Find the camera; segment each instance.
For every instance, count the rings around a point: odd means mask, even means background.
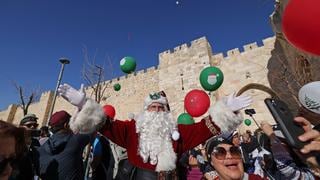
[[[256,114],[256,111],[254,109],[245,109],[245,114],[250,115],[248,116],[253,116],[251,115]]]
[[[40,137],[41,131],[36,129],[32,129],[31,131],[30,129],[30,136],[33,137]]]
[[[202,156],[201,152],[198,150],[193,149],[191,150],[190,151],[190,155],[196,158],[197,158],[198,155]]]

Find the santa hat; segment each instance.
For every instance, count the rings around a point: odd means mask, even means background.
[[[315,81],[304,85],[299,91],[299,95],[298,95],[300,103],[301,103],[303,107],[317,114],[320,114],[320,81]]]
[[[162,104],[166,107],[166,111],[170,111],[169,104],[168,106],[168,101],[166,97],[166,95],[163,91],[159,91],[161,92],[152,93],[148,95],[145,99],[144,104],[144,110],[147,110],[149,106],[153,103],[158,103]]]

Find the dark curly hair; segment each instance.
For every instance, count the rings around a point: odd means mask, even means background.
[[[14,137],[14,138],[16,142],[16,155],[20,155],[24,150],[26,146],[25,143],[25,132],[24,128],[19,128],[15,126],[14,125],[9,123],[2,120],[0,120],[0,138],[7,137]]]

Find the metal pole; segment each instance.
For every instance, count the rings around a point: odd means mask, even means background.
[[[254,115],[250,115],[250,116],[255,123],[258,128],[261,128],[259,124],[257,122],[253,116]]]
[[[61,64],[61,67],[57,83],[56,88],[54,92],[53,102],[52,102],[48,116],[47,121],[47,126],[49,125],[49,121],[53,112],[53,111],[55,104],[57,93],[58,88],[61,82],[62,77],[63,75],[64,67],[65,65],[70,63],[70,61],[66,58],[60,58],[59,60]]]

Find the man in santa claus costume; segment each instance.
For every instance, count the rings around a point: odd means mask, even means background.
[[[176,168],[177,156],[190,149],[204,142],[211,137],[224,132],[231,132],[244,120],[238,111],[250,105],[252,101],[250,97],[246,96],[239,96],[237,97],[233,94],[216,102],[209,110],[210,116],[201,120],[200,122],[190,125],[177,125],[176,121],[169,110],[168,101],[163,92],[149,94],[145,99],[143,112],[135,117],[132,121],[109,120],[111,118],[106,117],[101,106],[94,101],[85,97],[85,93],[82,85],[79,91],[68,85],[69,84],[60,85],[58,92],[60,95],[72,104],[78,107],[77,113],[71,118],[70,127],[74,132],[85,133],[89,133],[98,130],[109,139],[115,143],[127,149],[129,162],[135,167],[135,171],[134,178],[140,180],[151,179],[176,179]]]

